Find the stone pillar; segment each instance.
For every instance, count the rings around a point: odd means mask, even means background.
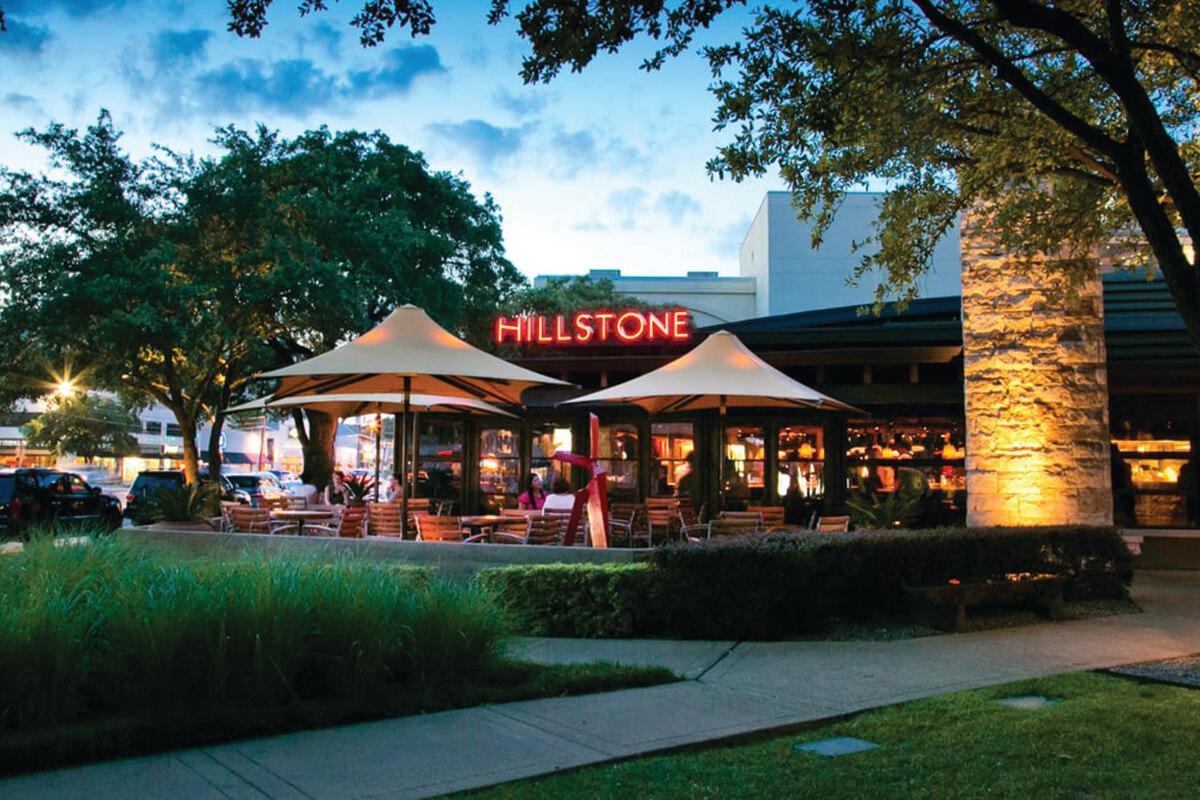
[[[1103,332],[1103,299],[1099,268],[1073,293],[1063,291],[1060,277],[1042,270],[1025,273],[1013,267],[1008,256],[984,236],[975,235],[964,222],[962,241],[962,305],[966,418],[967,522],[968,526],[1073,524],[1112,525],[1112,513],[1106,353]]]

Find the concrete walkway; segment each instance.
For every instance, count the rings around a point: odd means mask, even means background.
[[[721,643],[717,642],[518,640],[514,653],[553,664],[604,659],[636,664],[661,664],[691,678],[676,684],[573,698],[537,700],[390,720],[22,776],[0,782],[0,798],[345,798],[402,798],[430,796],[658,750],[807,722],[916,698],[1060,672],[1090,669],[1200,652],[1200,573],[1141,573],[1133,592],[1147,613],[984,632],[888,642]]]

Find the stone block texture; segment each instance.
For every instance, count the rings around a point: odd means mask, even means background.
[[[967,521],[970,526],[1074,524],[1112,525],[1108,397],[1100,269],[1070,291],[1052,269],[1016,267],[1007,253],[965,224],[962,239],[962,299],[966,419]]]

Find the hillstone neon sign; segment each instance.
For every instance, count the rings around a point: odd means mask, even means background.
[[[513,344],[563,346],[607,344],[660,343],[687,342],[691,337],[690,313],[685,309],[673,309],[658,311],[631,310],[616,311],[603,309],[591,311],[580,311],[570,315],[499,317],[494,320],[494,339],[499,344]]]

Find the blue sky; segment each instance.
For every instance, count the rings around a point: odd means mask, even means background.
[[[478,194],[489,191],[501,206],[508,256],[527,275],[583,272],[591,268],[619,268],[628,274],[671,274],[699,268],[737,274],[737,247],[766,189],[782,188],[777,178],[738,184],[710,179],[703,166],[728,135],[713,132],[709,69],[697,53],[689,53],[649,75],[637,68],[649,45],[599,59],[581,74],[564,74],[547,85],[523,86],[518,73],[525,47],[511,22],[494,28],[486,25],[486,2],[438,1],[438,22],[431,36],[415,40],[395,30],[383,47],[363,49],[348,22],[356,2],[345,0],[329,12],[300,19],[291,0],[276,0],[262,39],[240,39],[227,31],[224,0],[3,0],[11,31],[0,38],[0,163],[13,168],[42,169],[41,154],[14,139],[12,132],[54,120],[73,126],[87,126],[105,106],[126,134],[125,145],[138,157],[149,153],[151,143],[204,153],[214,126],[267,124],[290,135],[324,123],[333,129],[377,129],[423,153],[433,168],[464,174]],[[745,16],[729,15],[704,41],[722,41],[734,37]]]

